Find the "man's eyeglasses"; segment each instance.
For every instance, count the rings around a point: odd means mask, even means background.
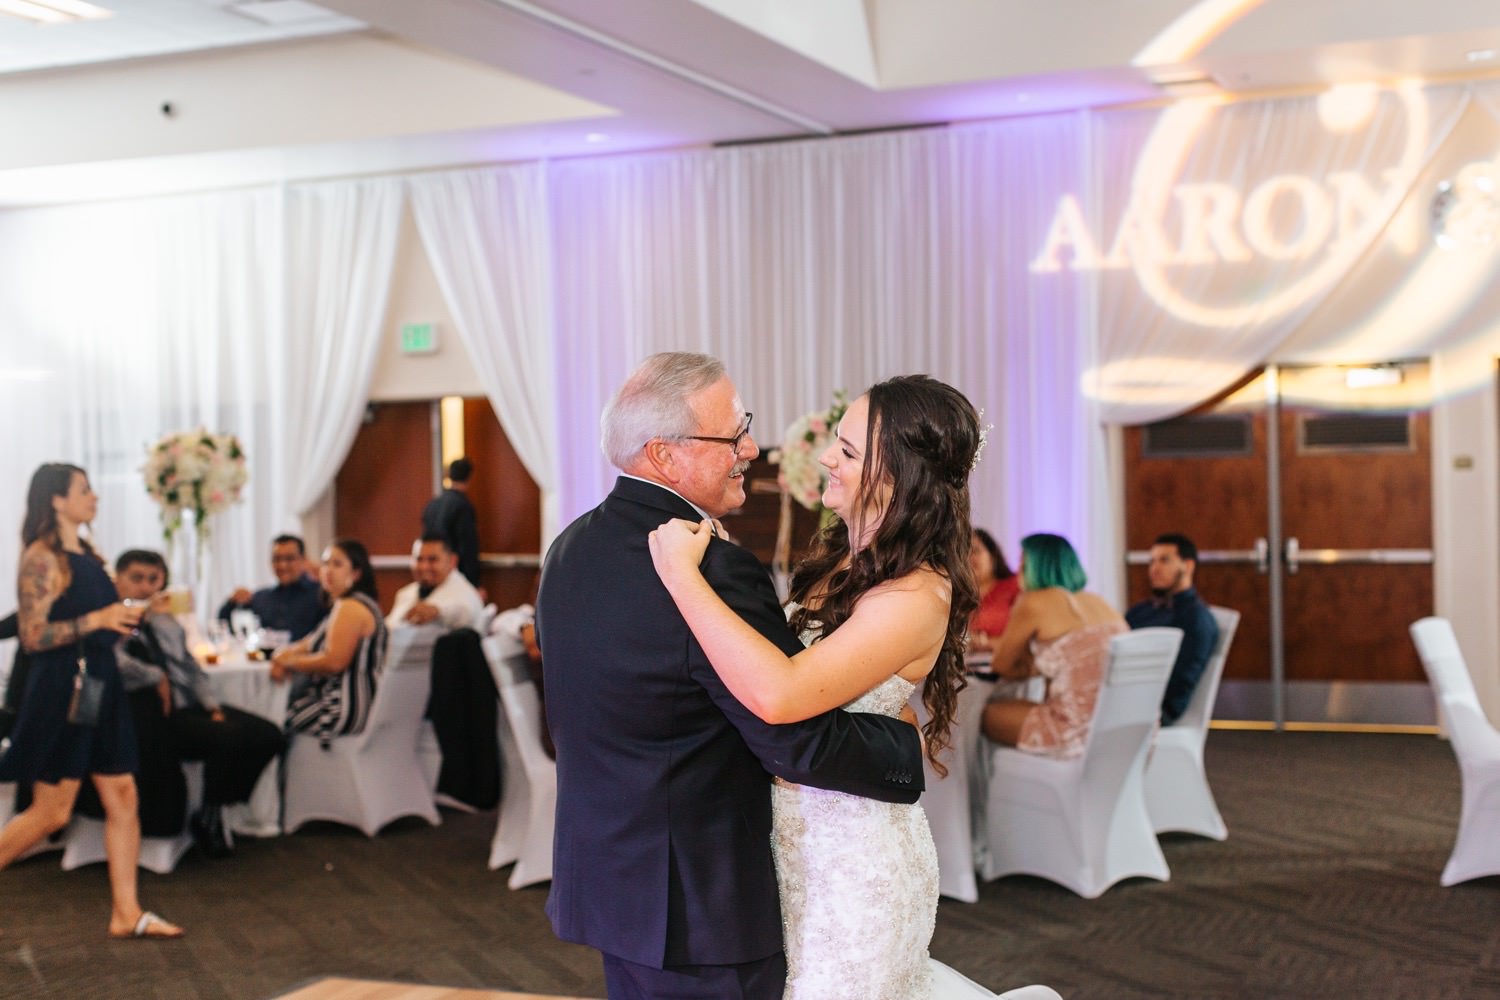
[[[685,439],[728,444],[737,456],[745,437],[749,435],[753,418],[753,413],[747,412],[745,416],[745,421],[741,430],[734,437],[723,437],[696,435],[687,435],[681,436]]]

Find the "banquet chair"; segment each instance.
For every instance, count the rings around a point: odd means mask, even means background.
[[[976,903],[978,896],[975,862],[973,776],[977,769],[980,742],[980,716],[994,684],[971,679],[966,687],[959,693],[950,737],[952,745],[939,754],[947,776],[940,776],[924,754],[923,762],[925,789],[920,801],[928,820],[938,855],[940,894],[959,901]],[[922,700],[923,688],[917,687],[909,701],[921,725],[925,725],[931,716]]]
[[[327,820],[355,827],[371,837],[394,819],[415,814],[435,826],[441,822],[419,755],[418,742],[430,685],[431,645],[441,629],[403,628],[393,631],[363,732],[333,738],[325,751],[317,737],[301,733],[291,735],[285,757],[284,828],[289,834],[311,820]]]
[[[1218,639],[1187,708],[1174,724],[1158,729],[1145,771],[1145,793],[1148,810],[1155,832],[1187,832],[1221,841],[1227,838],[1227,828],[1218,810],[1208,782],[1204,765],[1204,750],[1207,733],[1229,649],[1241,616],[1237,611],[1215,606],[1209,608],[1219,628]]]
[[[187,785],[186,809],[182,831],[171,837],[141,837],[138,866],[161,875],[171,874],[182,857],[194,843],[186,818],[201,806],[203,794],[203,763],[199,761],[183,761],[182,768]],[[61,866],[64,872],[107,860],[104,839],[105,821],[75,813],[64,834]],[[226,829],[226,836],[232,839],[232,835]]]
[[[1114,636],[1093,719],[1082,754],[1064,759],[999,746],[990,751],[991,775],[986,813],[988,849],[982,865],[986,881],[1008,874],[1028,874],[1050,879],[1086,898],[1096,898],[1121,879],[1140,876],[1166,881],[1170,873],[1147,814],[1142,778],[1147,750],[1159,717],[1161,699],[1182,637],[1181,629],[1151,627]]]
[[[1489,722],[1480,703],[1449,620],[1429,616],[1410,625],[1410,631],[1439,708],[1441,721],[1448,734],[1461,771],[1462,807],[1455,845],[1439,881],[1444,886],[1500,873],[1500,732]]]
[[[488,865],[491,871],[515,862],[508,884],[513,890],[551,879],[554,821],[557,793],[556,764],[543,752],[541,730],[541,703],[527,669],[524,650],[518,641],[491,635],[484,640],[486,655],[494,672],[502,709],[499,731],[503,769],[502,797]]]

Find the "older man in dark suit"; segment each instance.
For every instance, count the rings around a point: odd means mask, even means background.
[[[921,743],[914,727],[900,720],[836,711],[788,727],[763,724],[727,692],[651,566],[647,534],[669,518],[716,518],[744,504],[744,472],[758,451],[735,387],[718,361],[702,354],[670,353],[651,356],[634,372],[607,407],[602,420],[604,453],[624,473],[602,505],[573,522],[554,542],[544,563],[536,627],[546,663],[548,718],[557,753],[559,791],[549,913],[558,936],[602,951],[610,998],[780,998],[785,976],[780,912],[771,849],[770,776],[894,802],[914,802],[922,789]],[[715,538],[701,563],[704,575],[727,604],[790,655],[802,647],[787,625],[766,572],[751,552]]]

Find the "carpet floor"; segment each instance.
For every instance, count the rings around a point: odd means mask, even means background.
[[[1449,744],[1430,736],[1214,731],[1208,739],[1208,772],[1231,835],[1222,843],[1177,834],[1162,838],[1171,881],[1128,880],[1091,902],[1041,879],[1013,876],[982,885],[979,903],[941,902],[932,954],[996,991],[1044,982],[1070,1000],[1132,1000],[1136,998],[1423,998],[1459,1000],[1500,997],[1500,877],[1442,889],[1437,880],[1454,842],[1460,798],[1458,771]],[[344,827],[315,824],[289,837],[243,841],[233,858],[208,862],[190,854],[169,877],[141,872],[142,902],[190,930],[181,943],[107,940],[107,883],[102,864],[65,874],[55,853],[29,858],[0,874],[0,998],[265,1000],[329,976],[597,998],[604,994],[600,960],[591,950],[555,940],[544,914],[545,884],[513,892],[504,887],[508,871],[484,868],[495,815],[445,813],[442,827],[401,820],[372,840]]]

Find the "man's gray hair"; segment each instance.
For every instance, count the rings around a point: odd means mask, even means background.
[[[727,376],[722,362],[709,355],[685,352],[664,352],[650,356],[635,369],[605,407],[601,416],[601,449],[611,463],[622,471],[633,464],[644,445],[654,438],[684,437],[697,431],[698,418],[690,406],[691,397]]]

